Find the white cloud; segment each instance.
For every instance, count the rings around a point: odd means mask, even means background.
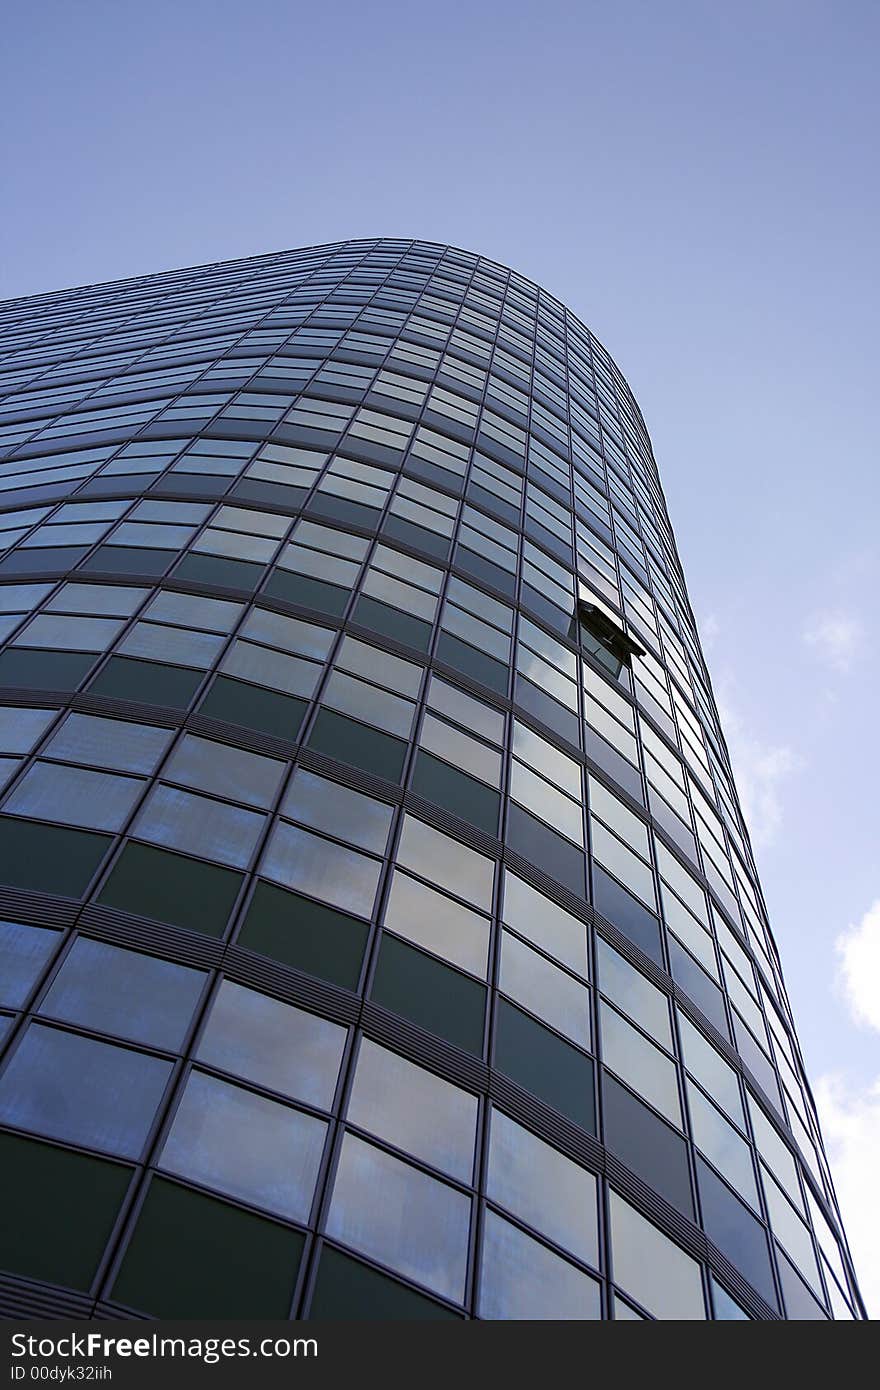
[[[804,643],[815,651],[817,657],[834,671],[845,675],[851,670],[864,637],[864,626],[858,617],[839,610],[816,613],[807,623],[802,634]]]
[[[838,1073],[820,1077],[814,1090],[827,1153],[861,1292],[870,1317],[880,1319],[880,1205],[877,1201],[877,1173],[880,1166],[880,1076],[864,1090],[853,1089]]]
[[[783,820],[782,785],[786,779],[803,768],[804,759],[787,744],[763,743],[748,730],[742,717],[732,706],[725,696],[719,694],[717,702],[721,724],[725,734],[742,809],[755,849],[767,848],[775,839]]]
[[[699,623],[699,630],[702,648],[704,655],[714,648],[721,629],[720,621],[714,612],[708,612]]]
[[[837,937],[835,945],[840,963],[840,983],[852,1016],[856,1023],[870,1027],[880,1032],[880,897],[870,907],[857,924],[850,924],[846,930]]]
[[[861,1288],[870,1315],[880,1319],[880,1206],[876,1199],[876,1177],[880,1164],[880,1076],[864,1088],[856,1088],[841,1073],[822,1075],[815,1088],[816,1101],[834,1181]],[[856,924],[852,923],[836,937],[835,947],[839,963],[838,983],[854,1022],[880,1032],[880,901],[878,897]]]

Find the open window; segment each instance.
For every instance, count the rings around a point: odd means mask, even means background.
[[[619,618],[593,595],[582,590],[577,598],[576,615],[581,639],[586,650],[617,680],[624,668],[631,668],[633,656],[645,655],[645,649],[630,637],[623,627]]]

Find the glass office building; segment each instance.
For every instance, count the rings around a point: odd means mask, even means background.
[[[450,246],[392,239],[347,242],[15,300],[0,310],[0,1173],[8,1207],[0,1236],[0,1303],[7,1315],[572,1319],[844,1319],[864,1316],[648,434],[634,398],[607,351],[559,301],[508,268]]]

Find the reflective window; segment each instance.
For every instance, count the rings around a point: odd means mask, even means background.
[[[393,807],[298,767],[294,773],[280,808],[283,815],[334,835],[355,846],[381,854],[384,850],[393,814]]]
[[[407,814],[404,819],[397,855],[398,862],[482,908],[490,911],[494,873],[494,862]]]
[[[0,706],[0,751],[7,753],[28,753],[55,716],[57,711],[4,706]]]
[[[154,771],[173,736],[173,731],[163,728],[96,716],[70,713],[43,751],[51,757],[87,763],[124,772],[149,774]]]
[[[198,1059],[279,1093],[325,1108],[331,1108],[347,1032],[339,1025],[224,978],[216,995],[196,1053]]]
[[[285,822],[279,822],[273,830],[259,868],[260,874],[279,883],[365,917],[370,917],[382,866],[380,862]]]
[[[687,1091],[692,1130],[695,1143],[731,1184],[755,1209],[759,1209],[758,1194],[750,1148],[747,1144],[720,1113],[692,1083],[688,1082]]]
[[[7,1123],[50,1137],[130,1158],[138,1157],[171,1073],[171,1063],[141,1053],[38,1024],[30,1025],[0,1079],[0,1118]]]
[[[41,1013],[136,1042],[175,1051],[181,1047],[205,980],[205,974],[155,957],[80,937],[74,942],[40,1007]]]
[[[680,1011],[676,1010],[678,1016],[684,1064],[726,1114],[744,1129],[745,1122],[739,1084],[735,1071]]]
[[[138,837],[174,849],[181,850],[239,868],[246,866],[261,834],[266,817],[244,809],[164,785],[159,785],[150,792],[142,809],[134,823],[132,833]]]
[[[327,1224],[327,1234],[443,1296],[459,1302],[464,1298],[471,1200],[462,1193],[369,1144],[349,1132],[344,1136]],[[382,1193],[382,1201],[376,1201],[376,1193]]]
[[[583,978],[587,978],[587,929],[585,924],[548,899],[509,870],[504,870],[503,920],[519,933]]]
[[[502,932],[499,988],[522,1006],[583,1047],[589,1048],[591,1035],[589,992],[579,981],[557,967],[508,932]]]
[[[676,1125],[682,1127],[676,1068],[674,1063],[606,1003],[600,1002],[600,1015],[603,1057],[604,1062],[635,1090],[642,1095]]]
[[[10,1008],[17,1008],[23,1006],[31,989],[38,979],[61,937],[61,933],[43,928],[9,921],[0,921],[0,1004]]]
[[[485,1217],[478,1313],[484,1319],[524,1320],[596,1320],[601,1317],[599,1287],[597,1282],[492,1211],[487,1211]]]
[[[672,1050],[672,1040],[669,1016],[669,1004],[666,996],[599,936],[597,940],[597,962],[599,987],[604,994],[667,1049]]]
[[[364,1037],[360,1046],[354,1084],[348,1107],[348,1122],[358,1125],[465,1183],[471,1182],[477,1113],[476,1097]]]
[[[664,1320],[704,1320],[705,1312],[699,1265],[613,1191],[609,1195],[613,1268],[615,1282],[657,1318]]]
[[[160,1165],[165,1170],[296,1221],[307,1221],[317,1178],[327,1126],[321,1120],[197,1071],[191,1074],[161,1154]]]
[[[28,816],[101,830],[118,830],[122,828],[145,785],[142,781],[66,765],[37,762],[27,770],[4,804],[3,810],[10,814]]]
[[[489,1198],[584,1261],[594,1265],[598,1264],[597,1189],[595,1177],[530,1132],[496,1109],[492,1115],[486,1192]]]
[[[491,921],[463,905],[412,878],[400,870],[394,870],[392,877],[391,888],[385,915],[385,927],[474,974],[485,977],[487,968]]]
[[[185,733],[177,744],[163,770],[163,776],[177,782],[254,806],[268,808],[272,802],[286,767],[277,760]]]

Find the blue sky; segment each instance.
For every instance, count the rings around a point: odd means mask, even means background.
[[[414,236],[463,245],[517,268],[562,298],[603,340],[632,384],[650,429],[746,808],[809,1070],[820,1097],[837,1183],[868,1300],[880,1315],[880,1218],[868,1194],[880,1153],[880,743],[876,737],[880,568],[876,431],[878,184],[876,169],[880,8],[863,0],[619,1],[500,0],[445,4],[200,0],[91,0],[85,6],[34,0],[6,14],[6,189],[0,294],[5,297],[352,236]]]

